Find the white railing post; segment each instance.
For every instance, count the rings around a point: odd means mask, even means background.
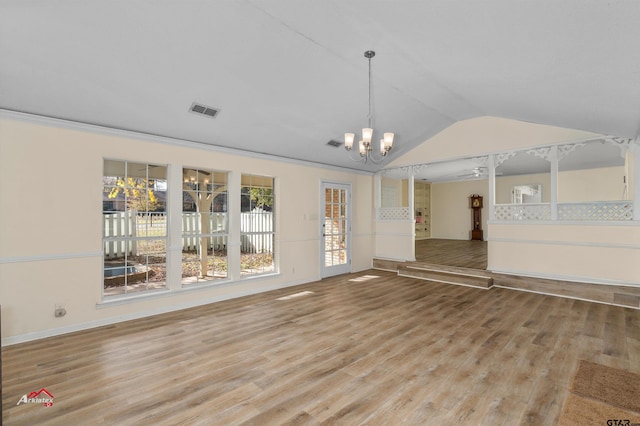
[[[630,149],[632,154],[633,178],[632,185],[633,183],[633,221],[640,221],[640,136],[634,142],[630,144]]]
[[[496,191],[495,156],[490,154],[488,157],[488,162],[487,166],[488,170],[488,181],[489,189],[488,193],[489,195],[488,199],[489,209],[489,220],[491,221],[495,220],[495,209],[496,197],[495,193]]]
[[[546,160],[550,163],[550,196],[551,220],[555,221],[558,220],[558,162],[567,156],[577,148],[584,146],[584,143],[572,143],[574,144],[560,145],[556,145],[548,147],[534,149],[527,151],[528,154],[532,154]]]
[[[380,220],[381,196],[382,186],[381,184],[382,174],[379,172],[374,174],[374,214],[375,220]]]
[[[410,166],[408,174],[408,189],[409,219],[415,222],[415,175],[414,168]],[[414,228],[414,234],[415,232],[415,226]]]

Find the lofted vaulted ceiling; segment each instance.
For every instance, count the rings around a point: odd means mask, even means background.
[[[640,2],[567,0],[516,2],[510,0],[408,1],[298,0],[176,1],[158,0],[48,1],[0,0],[0,108],[295,159],[371,171],[381,167],[349,161],[343,149],[326,145],[331,139],[342,140],[345,131],[359,132],[367,123],[367,62],[362,52],[372,50],[375,132],[392,131],[397,135],[393,155],[402,155],[459,120],[488,115],[630,138],[639,136],[640,126]],[[213,119],[188,112],[193,101],[221,110]]]

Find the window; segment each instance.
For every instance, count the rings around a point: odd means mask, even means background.
[[[240,274],[244,277],[273,272],[275,271],[274,254],[274,238],[275,234],[274,223],[274,178],[248,175],[242,175],[241,182],[241,269]]]
[[[166,288],[166,262],[167,228],[166,214],[167,170],[166,166],[111,160],[104,160],[103,179],[103,241],[104,275],[103,295],[107,296],[154,290]]]
[[[227,173],[218,172],[207,170],[183,168],[182,227],[182,284],[187,285],[227,278],[227,252],[228,230],[227,189]]]

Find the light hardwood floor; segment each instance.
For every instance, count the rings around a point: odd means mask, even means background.
[[[486,241],[455,240],[441,239],[425,239],[415,241],[415,253],[416,261],[426,263],[469,268],[484,270],[487,268],[487,258],[488,246]]]
[[[429,424],[554,425],[557,420],[580,358],[640,373],[640,310],[497,288],[490,291],[403,278],[387,272],[371,270],[262,294],[29,343],[3,348],[4,375],[3,400],[5,425],[98,425],[324,424],[419,425]],[[15,405],[22,395],[44,387],[55,396],[53,407],[30,404]]]

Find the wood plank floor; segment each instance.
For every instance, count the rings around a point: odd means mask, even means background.
[[[488,247],[486,241],[453,240],[443,239],[425,239],[415,241],[415,253],[416,261],[434,264],[462,267],[485,270],[487,267],[487,257]]]
[[[3,348],[3,410],[5,425],[208,425],[217,424],[276,425],[319,424],[422,425],[426,424],[553,425],[557,420],[580,358],[640,373],[640,311],[631,309],[497,288],[490,291],[405,278],[386,271],[372,271],[340,276],[313,283],[105,327]],[[44,387],[55,396],[52,408],[36,404],[16,404],[22,395]]]

